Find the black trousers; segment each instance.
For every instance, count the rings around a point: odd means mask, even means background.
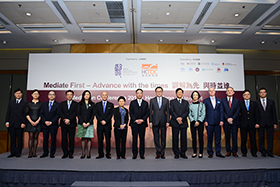
[[[51,128],[47,127],[49,128],[45,128],[41,129],[43,130],[43,149],[44,153],[42,154],[47,155],[48,155],[49,151],[48,147],[49,133],[51,136],[51,144],[50,155],[54,155],[56,151],[56,143],[57,129],[55,128]]]
[[[127,129],[120,130],[120,129],[115,128],[114,131],[115,137],[116,151],[117,157],[125,157],[126,153],[126,145],[127,133]]]
[[[259,151],[263,154],[273,154],[273,145],[274,131],[274,127],[272,126],[268,127],[267,126],[263,127],[260,127],[258,131],[259,137]],[[267,138],[267,150],[265,150],[265,132],[266,130]]]
[[[20,154],[22,153],[23,143],[23,129],[21,128],[10,127],[9,126],[8,131],[10,135],[11,142],[10,143],[10,150],[11,154],[16,155],[16,154]]]
[[[132,129],[132,152],[134,156],[137,156],[138,154],[138,134],[139,136],[140,143],[139,152],[140,156],[144,156],[145,152],[145,135],[146,127],[142,127],[141,125],[136,125],[138,126],[133,126]]]
[[[247,154],[247,142],[248,132],[249,134],[251,149],[251,154],[255,154],[257,153],[256,138],[256,129],[254,128],[250,128],[249,126],[245,128],[240,128],[241,136],[241,150],[242,154]]]
[[[183,155],[185,155],[185,153],[187,150],[187,130],[186,128],[182,128],[180,127],[176,128],[172,127],[172,145],[173,151],[176,156]],[[181,139],[180,143],[181,145],[181,149],[179,149],[179,134],[180,132]]]
[[[238,150],[237,145],[237,138],[238,126],[236,125],[223,125],[224,130],[225,134],[226,144],[226,151],[229,152],[237,153]],[[230,143],[231,142],[230,139],[232,136],[232,147]]]
[[[103,144],[104,136],[105,134],[106,148],[106,155],[111,155],[111,129],[109,128],[99,128],[97,129],[98,145],[98,152],[99,156],[104,156],[103,148]]]
[[[154,126],[152,127],[154,136],[154,142],[156,149],[156,155],[163,155],[165,154],[166,142],[166,126]],[[158,138],[161,137],[161,139]]]
[[[73,155],[74,151],[75,139],[75,133],[76,127],[70,127],[66,126],[68,127],[61,127],[62,143],[63,156],[64,155]],[[69,145],[68,142],[68,138],[69,140]]]
[[[203,137],[204,125],[205,124],[201,123],[196,127],[194,127],[195,123],[195,122],[196,121],[192,122],[191,123],[190,129],[191,127],[192,143],[193,153],[196,154],[197,152],[197,135],[196,131],[198,131],[199,147],[199,154],[203,154],[203,150],[204,146]]]

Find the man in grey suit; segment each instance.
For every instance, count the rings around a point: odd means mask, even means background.
[[[170,120],[169,107],[169,100],[166,98],[162,96],[163,91],[163,87],[158,87],[155,89],[156,95],[156,97],[152,98],[150,101],[150,112],[149,123],[149,127],[153,129],[154,138],[154,142],[156,149],[156,157],[154,158],[158,159],[160,158],[165,159],[166,138],[166,129],[169,125]],[[160,132],[161,140],[159,140],[159,130]]]

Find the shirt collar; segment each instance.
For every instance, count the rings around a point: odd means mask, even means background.
[[[17,102],[20,103],[22,99],[21,97],[20,99],[16,99]]]

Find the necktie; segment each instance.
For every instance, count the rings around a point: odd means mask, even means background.
[[[70,109],[71,103],[72,102],[68,101],[68,111]]]
[[[158,99],[158,105],[160,109],[161,107],[161,98]]]
[[[249,102],[250,101],[246,100],[246,106],[248,112],[249,110]]]
[[[216,98],[212,97],[212,101],[213,109],[215,109],[215,99]]]
[[[179,101],[179,106],[181,106],[181,98]]]
[[[49,112],[51,110],[52,106],[52,102],[49,102]]]
[[[229,99],[229,106],[231,109],[231,99]]]
[[[263,99],[263,108],[265,112],[266,110],[265,99]]]
[[[19,103],[18,99],[17,101],[16,99],[16,105],[20,104]]]
[[[105,113],[106,104],[107,103],[103,102],[103,113]]]

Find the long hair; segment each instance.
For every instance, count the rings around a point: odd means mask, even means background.
[[[91,92],[89,90],[85,90],[82,94],[82,98],[80,102],[80,105],[85,105],[85,98],[84,100],[85,93],[87,93],[88,92],[90,96],[88,103],[89,104],[91,104],[92,106],[93,103],[91,99]]]

